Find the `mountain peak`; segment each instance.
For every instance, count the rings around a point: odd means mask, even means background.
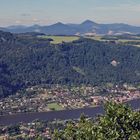
[[[98,24],[90,20],[84,20],[86,21],[82,22],[82,25],[91,25],[96,24],[96,25]]]
[[[66,25],[62,23],[62,22],[58,22],[53,25]]]
[[[56,24],[46,25],[44,26],[40,25],[26,26],[18,25],[2,28],[0,28],[0,30],[7,31],[14,33],[18,33],[33,32],[40,32],[51,35],[61,35],[59,34],[66,35],[74,35],[78,33],[78,34],[82,35],[88,33],[104,34],[108,34],[110,31],[114,34],[125,34],[127,33],[140,34],[140,27],[119,23],[109,24],[103,24],[97,23],[93,21],[89,20],[85,20],[85,21],[79,24],[67,24],[60,22],[54,23]]]

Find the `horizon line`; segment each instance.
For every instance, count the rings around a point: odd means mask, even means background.
[[[17,23],[13,24],[5,25],[0,26],[1,28],[5,28],[15,26],[20,26],[29,27],[37,25],[38,26],[49,26],[54,25],[60,23],[67,25],[70,24],[78,24],[76,25],[84,23],[85,21],[89,21],[93,22],[97,24],[105,24],[103,25],[110,24],[124,24],[132,26],[140,27],[140,25],[131,24],[123,22],[110,22],[106,23],[96,22],[90,19],[86,19],[88,20],[83,20],[83,21],[76,23],[78,22],[69,22],[71,23],[67,22],[62,22],[60,21],[56,22],[58,21],[51,23],[46,24],[44,23],[38,23],[24,24],[20,23],[22,24],[15,24]]]

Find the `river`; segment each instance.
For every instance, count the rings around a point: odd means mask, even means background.
[[[104,111],[103,106],[100,106],[96,107],[89,108],[77,109],[71,110],[55,111],[45,112],[29,113],[25,113],[21,114],[11,115],[0,116],[0,125],[9,125],[16,124],[21,122],[26,123],[32,122],[34,120],[38,119],[47,121],[51,121],[55,119],[67,120],[68,119],[78,119],[82,113],[83,113],[88,116],[90,117],[94,117],[100,114],[104,114]],[[131,106],[132,109],[137,110],[135,109],[140,109],[140,97],[139,99],[135,99],[127,102],[127,104]]]

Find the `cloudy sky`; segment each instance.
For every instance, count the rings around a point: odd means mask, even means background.
[[[79,23],[87,19],[89,19],[99,23],[126,23],[134,25],[140,26],[140,0],[0,0],[0,26],[15,25],[21,24],[24,25],[40,24],[47,25],[60,21],[66,23]]]

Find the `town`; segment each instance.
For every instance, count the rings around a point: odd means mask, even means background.
[[[68,87],[68,86],[55,85],[47,86],[49,85],[44,85],[42,86],[38,86],[30,87],[24,90],[20,91],[15,95],[11,95],[8,97],[0,99],[0,115],[8,115],[21,113],[38,112],[56,111],[61,110],[65,110],[83,108],[99,106],[107,101],[114,101],[120,103],[135,99],[140,98],[140,88],[128,87],[126,85],[120,86],[117,85],[108,87],[91,86],[91,85],[87,86],[83,85],[79,86],[72,86]]]

